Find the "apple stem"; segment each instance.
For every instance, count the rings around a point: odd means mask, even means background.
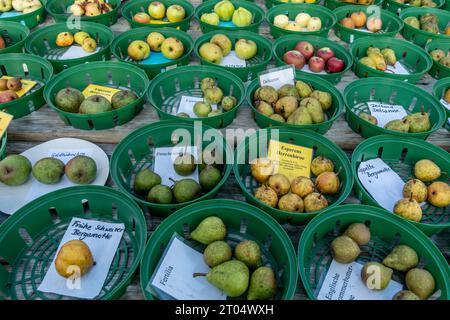
[[[204,273],[194,273],[193,275],[194,279],[196,277],[205,276],[208,274]]]

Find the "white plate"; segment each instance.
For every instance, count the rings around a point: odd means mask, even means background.
[[[54,151],[71,152],[84,151],[95,160],[97,167],[97,177],[90,185],[105,185],[109,174],[109,160],[105,152],[95,144],[84,140],[71,138],[60,138],[43,143],[27,150],[21,154],[29,159],[32,165],[40,159],[50,156],[49,152]],[[17,211],[17,210],[31,201],[41,196],[53,191],[76,185],[73,183],[64,175],[60,182],[54,185],[47,185],[39,182],[30,174],[30,178],[25,184],[18,186],[6,186],[0,182],[0,211],[10,215]]]

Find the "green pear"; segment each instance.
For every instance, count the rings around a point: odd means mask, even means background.
[[[250,240],[244,240],[237,245],[235,249],[235,258],[243,262],[250,268],[255,269],[261,265],[261,259],[262,255],[260,246],[254,241]]]
[[[178,203],[180,203],[187,202],[192,200],[199,195],[201,191],[201,187],[200,186],[195,180],[191,179],[181,179],[183,180],[176,181],[173,187],[173,192],[174,196]]]
[[[237,99],[233,96],[226,96],[222,98],[221,104],[222,108],[226,111],[228,111],[234,108],[237,104]]]
[[[62,89],[56,94],[55,99],[55,103],[58,108],[64,111],[74,113],[78,113],[81,104],[85,99],[83,94],[79,90],[69,87]]]
[[[313,122],[311,115],[305,107],[301,107],[299,108],[298,108],[288,117],[287,122],[288,124],[301,125],[305,125],[312,124]]]
[[[415,250],[410,247],[406,245],[399,245],[394,247],[390,254],[383,259],[383,264],[388,267],[400,271],[405,272],[416,266],[419,262],[419,258]]]
[[[94,181],[97,175],[97,166],[95,160],[90,157],[86,156],[76,156],[67,163],[65,167],[65,173],[68,179],[72,182],[76,184],[89,184]]]
[[[409,124],[409,131],[413,133],[415,133],[427,131],[431,128],[431,122],[430,124],[429,114],[423,111],[421,112],[414,113],[409,115],[404,118]]]
[[[405,280],[407,288],[421,299],[423,300],[428,299],[433,292],[435,288],[435,282],[434,278],[431,273],[424,269],[414,268],[408,271],[406,275]]]
[[[387,267],[380,263],[376,262],[366,262],[364,266],[361,271],[361,277],[364,283],[369,289],[376,290],[382,290],[386,288],[389,284],[393,273],[393,270]]]
[[[357,243],[351,238],[347,236],[340,236],[336,238],[331,242],[331,252],[334,259],[338,262],[343,264],[347,264],[352,262],[356,260],[360,253],[360,249]]]
[[[111,99],[111,104],[113,109],[118,109],[122,107],[126,106],[132,103],[138,99],[137,95],[132,91],[128,90],[120,90],[113,95]]]
[[[313,90],[311,86],[305,82],[298,80],[297,80],[295,84],[297,90],[300,97],[300,98],[304,98],[308,97],[312,94]]]
[[[395,294],[392,300],[420,300],[420,298],[412,292],[408,290],[402,290]]]
[[[321,105],[319,101],[315,98],[308,97],[308,98],[303,99],[300,104],[300,107],[305,107],[309,113],[312,119],[313,123],[321,123],[325,121],[325,118],[323,110]]]
[[[32,167],[30,161],[25,157],[21,155],[10,155],[3,159],[0,163],[0,182],[10,186],[16,186],[24,184],[28,179],[31,172]]]
[[[172,191],[170,187],[165,185],[157,185],[152,188],[151,189],[147,197],[148,201],[160,204],[168,204],[172,203],[173,197]]]
[[[200,222],[196,229],[191,232],[191,238],[203,244],[208,245],[216,241],[220,241],[224,240],[227,232],[226,227],[224,223],[220,218],[213,216],[206,218]]]
[[[181,154],[175,158],[173,165],[175,172],[179,174],[180,175],[185,176],[189,175],[193,172],[194,172],[197,167],[196,161],[194,156],[188,153],[183,153],[185,154]]]
[[[200,83],[200,87],[203,93],[206,89],[211,88],[216,86],[215,81],[213,78],[207,77],[205,78],[203,78]]]
[[[55,184],[59,182],[64,173],[65,164],[60,160],[52,157],[49,157],[38,160],[34,165],[32,169],[32,173],[35,179],[44,184]]]
[[[384,128],[388,130],[394,131],[407,133],[409,130],[410,126],[408,121],[404,119],[398,119],[396,120],[392,120],[385,124]]]
[[[232,250],[230,246],[224,241],[215,241],[208,245],[204,251],[203,256],[205,262],[209,267],[214,267],[227,261],[231,260],[232,256]]]
[[[208,191],[213,189],[220,181],[222,177],[222,175],[221,171],[213,166],[208,165],[206,168],[201,171],[199,177],[200,185],[201,185],[203,189]]]
[[[134,185],[134,192],[141,195],[148,194],[149,191],[155,186],[160,184],[161,182],[161,178],[160,176],[149,169],[142,169],[142,170],[138,172],[135,178]]]
[[[266,300],[274,298],[277,288],[277,284],[276,280],[275,275],[272,269],[268,267],[260,267],[255,270],[251,276],[249,288],[247,295],[247,300]]]
[[[94,95],[85,99],[81,104],[79,109],[79,113],[84,114],[95,114],[107,112],[111,111],[112,109],[111,103],[104,97],[100,95]]]
[[[223,263],[211,269],[207,274],[199,273],[195,273],[193,277],[202,276],[206,276],[208,282],[224,292],[228,296],[232,298],[241,296],[247,290],[249,283],[249,275],[250,273],[248,268],[243,262],[236,260],[232,260]]]

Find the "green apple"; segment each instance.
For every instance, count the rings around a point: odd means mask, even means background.
[[[220,20],[219,16],[215,13],[203,13],[200,20],[205,23],[212,25],[219,25],[220,21]]]
[[[146,41],[152,51],[159,52],[161,51],[161,46],[165,39],[164,35],[158,32],[152,32],[147,36]]]
[[[181,21],[185,18],[186,12],[185,14],[185,10],[182,6],[178,5],[172,5],[170,6],[169,6],[166,13],[167,19],[171,22],[177,22]]]
[[[239,7],[233,14],[232,20],[233,24],[239,27],[243,27],[248,26],[252,23],[253,17],[251,12],[246,9],[242,7]]]
[[[232,18],[235,8],[233,4],[228,0],[224,0],[219,2],[214,6],[214,12],[218,15],[221,20],[226,21],[230,21]]]
[[[161,47],[161,51],[164,56],[169,59],[177,59],[183,55],[184,51],[184,46],[182,42],[181,41],[174,37],[170,37],[166,39],[162,43]]]
[[[105,97],[98,95],[94,95],[86,98],[81,104],[79,109],[79,113],[82,114],[95,114],[112,111],[112,108],[111,104]]]
[[[207,61],[212,63],[219,64],[223,58],[223,54],[222,50],[218,45],[211,43],[205,43],[203,44],[202,44],[199,50],[199,53],[201,57]]]
[[[11,11],[13,7],[12,6],[12,0],[0,0],[0,12],[6,12]]]
[[[251,40],[243,39],[241,39],[236,42],[235,47],[235,51],[237,56],[242,59],[247,60],[252,58],[256,55],[257,51],[257,46],[255,42]]]
[[[156,1],[152,2],[151,2],[148,8],[148,12],[150,16],[154,19],[160,19],[164,18],[166,13],[166,9],[163,3]]]
[[[208,115],[212,110],[212,108],[210,104],[206,102],[196,102],[194,105],[193,110],[196,116],[199,117],[207,117]]]
[[[131,59],[135,61],[138,61],[143,60],[150,56],[150,47],[145,41],[139,40],[135,40],[130,43],[128,47],[128,54]]]
[[[30,161],[25,157],[21,155],[10,155],[3,159],[0,163],[0,182],[1,182],[9,186],[15,186],[24,184],[28,179],[31,172],[32,168]]]
[[[231,41],[226,35],[222,34],[216,34],[210,39],[210,43],[213,43],[217,45],[222,49],[223,55],[224,56],[228,55],[231,50],[232,46],[232,42]]]

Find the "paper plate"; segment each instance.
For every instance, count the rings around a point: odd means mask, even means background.
[[[32,165],[39,160],[46,157],[52,156],[52,154],[58,153],[57,157],[61,159],[65,163],[78,154],[84,154],[91,157],[95,160],[97,167],[97,177],[90,185],[105,185],[109,174],[109,161],[105,152],[95,144],[84,140],[71,138],[60,138],[43,143],[27,150],[20,154],[29,159]],[[76,185],[73,183],[64,175],[60,182],[54,185],[47,185],[39,182],[30,174],[30,178],[25,184],[18,186],[7,186],[0,183],[0,211],[10,215],[29,202],[41,196],[56,190]]]

